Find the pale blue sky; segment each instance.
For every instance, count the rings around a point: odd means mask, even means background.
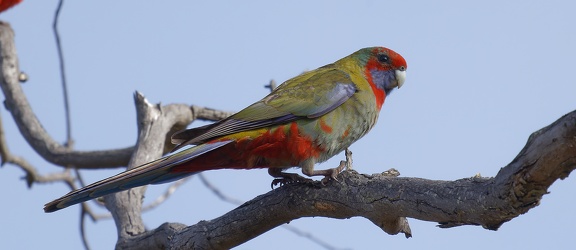
[[[302,72],[334,61],[363,47],[386,46],[402,54],[408,62],[407,80],[404,86],[387,99],[377,125],[368,135],[353,146],[355,169],[363,173],[377,173],[395,167],[405,176],[449,180],[476,175],[493,176],[517,155],[530,134],[576,108],[574,70],[576,54],[576,7],[572,1],[484,1],[473,3],[466,1],[293,1],[283,4],[260,1],[248,3],[227,3],[217,1],[67,1],[62,12],[60,27],[64,46],[76,149],[85,150],[116,148],[132,145],[136,139],[136,127],[132,93],[138,89],[153,103],[186,103],[233,111],[245,107],[269,93],[263,86],[271,79],[281,82]],[[339,247],[357,249],[393,248],[498,249],[518,247],[521,242],[523,249],[569,249],[573,244],[576,198],[572,192],[576,187],[576,180],[572,177],[553,185],[538,207],[504,225],[496,232],[472,226],[440,230],[432,223],[409,219],[415,237],[389,236],[363,217],[344,220],[309,218],[289,223]],[[21,169],[7,165],[0,169],[0,196],[4,202],[0,209],[0,240],[6,249],[78,249],[82,247],[78,230],[79,207],[73,207],[51,214],[43,214],[43,204],[69,191],[63,184],[39,185],[27,190]],[[51,27],[56,1],[27,1],[0,15],[0,20],[10,22],[15,30],[21,68],[31,78],[23,87],[42,124],[57,141],[65,141],[64,113],[56,53]],[[152,229],[166,221],[190,224],[217,217],[235,207],[217,199],[196,179],[192,179],[161,207],[144,215],[146,225]],[[246,200],[269,191],[270,178],[264,170],[237,171],[225,170],[205,174],[224,192],[239,199]],[[316,249],[320,247],[281,228],[276,228],[236,249]],[[11,152],[26,158],[44,174],[60,170],[40,158],[21,137],[7,111],[0,109]],[[116,239],[116,229],[111,220],[87,225],[88,238],[93,249],[112,249]],[[91,182],[121,171],[84,172],[86,179]],[[317,168],[333,168],[344,156],[338,156]],[[154,186],[146,196],[153,197],[167,186]]]

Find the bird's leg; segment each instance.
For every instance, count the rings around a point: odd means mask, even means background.
[[[279,185],[281,186],[287,184],[297,182],[304,182],[311,181],[311,180],[294,173],[288,173],[282,172],[283,168],[270,168],[269,167],[268,172],[272,177],[275,177],[271,184],[271,188],[274,188],[274,186]]]
[[[311,177],[314,176],[319,176],[321,175],[325,177],[321,180],[322,184],[325,184],[331,179],[338,181],[337,176],[347,165],[347,161],[340,161],[339,167],[323,170],[314,170],[314,162],[305,162],[302,166],[302,170],[303,174],[304,174]]]

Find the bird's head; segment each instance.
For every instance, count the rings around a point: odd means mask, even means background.
[[[363,48],[357,52],[362,63],[364,63],[364,73],[366,78],[372,86],[372,87],[385,92],[386,95],[390,94],[395,87],[400,88],[404,83],[406,76],[407,63],[401,55],[390,49],[382,47]]]

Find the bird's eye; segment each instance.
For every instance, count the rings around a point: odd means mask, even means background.
[[[403,66],[402,66],[398,69],[401,71],[405,71],[407,69]]]
[[[390,58],[389,57],[388,55],[383,54],[379,54],[378,56],[378,60],[382,63],[389,63]]]

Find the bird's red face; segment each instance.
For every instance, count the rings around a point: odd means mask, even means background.
[[[376,95],[378,107],[380,108],[384,101],[386,95],[390,94],[394,88],[400,88],[404,83],[406,76],[407,63],[401,55],[387,48],[381,47],[373,47],[375,48],[370,48],[369,55],[365,68],[365,76],[370,83],[375,95]]]

